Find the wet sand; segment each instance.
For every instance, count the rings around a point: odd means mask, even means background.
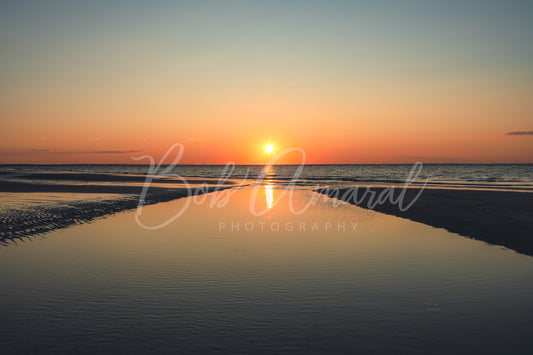
[[[361,207],[423,223],[438,228],[443,228],[451,232],[497,245],[501,245],[524,254],[533,255],[533,236],[531,232],[533,228],[533,194],[525,192],[467,190],[437,189],[425,189],[413,205],[405,211],[401,211],[396,204],[391,203],[390,200],[372,207],[371,194],[364,194],[364,189],[360,189],[356,199],[347,194],[350,188],[317,190],[328,195]],[[405,200],[405,206],[421,191],[417,188],[406,189]],[[370,188],[378,195],[383,192],[386,188],[378,187]],[[394,192],[395,199],[400,193],[401,189],[397,188]]]
[[[87,222],[120,212],[137,208],[143,186],[113,185],[99,185],[83,184],[79,185],[55,183],[40,183],[16,181],[0,181],[0,192],[19,193],[76,193],[99,194],[110,194],[109,199],[94,201],[87,200],[69,201],[60,206],[56,205],[23,208],[7,210],[0,213],[0,245],[9,245],[19,239],[35,237],[43,233],[81,223]],[[144,206],[173,200],[185,197],[222,190],[230,187],[230,185],[207,185],[207,182],[202,180],[206,185],[200,188],[192,187],[190,192],[187,188],[171,188],[150,186],[144,201]],[[120,194],[119,198],[114,194]]]

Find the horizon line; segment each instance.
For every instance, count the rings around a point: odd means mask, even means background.
[[[99,165],[118,166],[116,165],[125,166],[150,166],[150,164],[119,163],[42,163],[44,164],[36,163],[0,163],[0,166],[80,166]],[[448,162],[444,163],[428,162],[417,161],[425,165],[533,165],[533,162],[500,162],[482,163]],[[410,163],[318,163],[302,164],[308,166],[325,165],[411,165],[418,162],[412,162]],[[174,164],[177,166],[225,166],[228,164]],[[268,164],[235,164],[235,166],[264,166]],[[300,164],[272,164],[275,166],[299,166]],[[162,166],[168,166],[173,164],[162,164]]]

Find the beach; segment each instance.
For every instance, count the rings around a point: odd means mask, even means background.
[[[496,184],[494,189],[485,189],[482,182],[437,182],[422,190],[418,180],[405,190],[397,180],[351,181],[348,167],[339,168],[340,177],[291,179],[293,168],[271,167],[263,178],[258,172],[247,179],[249,168],[238,170],[237,177],[217,176],[221,168],[190,168],[196,175],[148,176],[135,168],[117,173],[116,168],[86,166],[74,171],[42,171],[32,167],[0,174],[0,311],[3,315],[1,352],[16,353],[120,352],[243,353],[388,353],[401,349],[414,354],[437,353],[518,352],[531,346],[530,336],[533,289],[528,281],[533,277],[532,247],[528,233],[531,229],[531,193],[527,182]]]
[[[533,256],[533,239],[529,236],[533,226],[533,195],[529,186],[519,185],[512,190],[509,184],[484,187],[478,183],[471,187],[454,182],[447,184],[439,183],[450,187],[441,188],[435,183],[421,191],[419,182],[405,189],[396,180],[390,181],[382,180],[375,182],[361,181],[356,184],[342,178],[331,186],[321,187],[316,191],[362,207],[408,219],[493,244],[500,245]],[[4,199],[4,209],[0,213],[0,243],[6,243],[17,238],[30,237],[52,230],[137,208],[143,186],[148,185],[142,204],[148,205],[254,183],[254,179],[247,180],[210,177],[194,177],[158,176],[147,180],[147,175],[135,174],[60,172],[12,173],[0,176],[0,193],[27,194],[49,193],[68,201],[60,205],[42,205],[35,207],[8,209],[9,203]],[[318,183],[331,185],[331,181],[316,181],[308,179],[292,182],[299,186],[314,186]],[[405,208],[413,200],[413,205],[402,211],[395,202],[401,194]],[[287,186],[290,181],[282,177],[274,181],[281,186]],[[70,201],[67,194],[87,195]],[[98,201],[90,200],[92,196],[99,196]],[[390,188],[394,192],[389,196]],[[377,203],[381,198],[383,203]]]
[[[185,213],[165,227],[151,230],[136,224],[134,210],[47,232],[45,237],[0,247],[0,311],[2,315],[0,352],[53,353],[83,352],[92,353],[134,352],[139,353],[197,352],[213,354],[236,353],[388,353],[398,351],[415,354],[444,353],[517,352],[533,345],[528,335],[533,324],[530,315],[533,310],[533,262],[531,257],[423,224],[362,208],[330,198],[322,198],[300,215],[291,212],[291,206],[300,211],[315,195],[312,187],[296,187],[291,197],[287,194],[280,198],[287,186],[260,184],[204,194],[202,200],[189,197],[145,206],[140,221],[147,226],[155,226],[168,220],[187,205]],[[224,201],[226,191],[234,192],[223,207],[212,201]],[[266,212],[260,216],[250,214],[251,199],[255,210]]]

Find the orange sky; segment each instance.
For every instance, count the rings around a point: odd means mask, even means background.
[[[507,135],[510,131],[533,131],[533,55],[530,42],[531,11],[502,5],[482,8],[454,5],[444,9],[435,4],[411,8],[407,5],[335,2],[329,6],[316,2],[234,2],[209,2],[201,6],[189,3],[165,4],[103,8],[101,4],[55,8],[4,6],[2,16],[0,75],[0,163],[60,164],[65,163],[136,163],[130,157],[148,154],[157,159],[175,142],[185,144],[184,164],[263,164],[268,159],[263,146],[272,141],[277,151],[294,146],[305,150],[308,163],[410,163],[414,162],[533,163],[533,134]],[[279,163],[299,163],[296,155]]]

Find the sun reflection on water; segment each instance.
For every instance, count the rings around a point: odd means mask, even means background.
[[[268,209],[272,209],[273,207],[274,202],[273,193],[273,185],[265,185],[265,190],[266,202]]]

